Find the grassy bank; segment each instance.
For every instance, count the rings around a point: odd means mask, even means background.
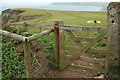
[[[28,23],[39,24],[51,24],[54,22],[52,21],[59,20],[65,21],[63,22],[67,25],[73,25],[86,26],[90,26],[101,27],[105,27],[107,26],[106,22],[107,24],[107,14],[106,12],[92,11],[66,11],[50,10],[35,9],[25,8],[16,8],[20,10],[25,10],[25,13],[24,11],[21,15],[20,13],[21,16],[36,15],[42,15],[42,16],[35,19],[29,20],[28,19]],[[89,24],[85,23],[89,20],[98,20],[102,22],[102,24]],[[20,22],[18,23],[20,23],[24,22],[22,21]]]

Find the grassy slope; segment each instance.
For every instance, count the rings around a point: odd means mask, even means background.
[[[24,10],[27,11],[21,14],[19,14],[23,16],[28,15],[43,15],[42,17],[35,19],[27,21],[30,23],[39,24],[51,24],[54,22],[52,21],[59,20],[65,21],[63,22],[67,25],[72,25],[87,26],[91,26],[102,27],[106,27],[107,23],[106,25],[107,17],[106,12],[90,11],[65,11],[49,10],[35,9],[23,8],[16,8],[20,10]],[[98,25],[94,24],[87,24],[85,23],[89,20],[99,20],[103,23]]]

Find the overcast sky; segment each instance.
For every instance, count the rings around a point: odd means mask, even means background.
[[[54,2],[114,2],[118,1],[116,2],[120,1],[120,0],[0,0],[0,4],[3,6],[10,5],[42,5]]]
[[[16,6],[20,7],[18,6],[24,6],[22,7],[27,6],[32,6],[30,5],[35,6],[36,6],[40,5],[38,6],[48,4],[54,2],[116,2],[120,1],[120,0],[0,0],[0,12],[2,8],[4,9],[6,7],[14,8],[14,5],[16,8]]]
[[[120,0],[1,0],[2,4],[9,3],[24,3],[22,2],[27,3],[45,3],[58,2],[107,2],[120,1]]]

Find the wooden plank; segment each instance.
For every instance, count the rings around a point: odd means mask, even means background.
[[[101,53],[106,54],[107,53],[107,49],[102,49],[104,48],[100,49],[91,48],[86,52],[89,53]],[[65,46],[66,51],[67,50],[71,50],[69,51],[73,52],[72,50],[76,49],[78,47],[73,46],[75,47],[71,46]],[[74,53],[75,53],[76,52],[74,52]]]
[[[60,45],[59,47],[60,43],[59,44],[60,41],[60,36],[61,38],[59,28],[60,27],[65,24],[61,21],[54,21],[54,27],[55,41],[55,57],[56,65],[57,63],[59,68],[60,66]]]
[[[103,73],[104,71],[104,69],[93,68],[82,66],[78,65],[80,66],[75,65],[71,65],[70,68],[76,69],[87,70],[85,71],[96,72]]]
[[[24,26],[24,24],[8,24],[11,26]]]
[[[107,52],[107,50],[102,48],[103,49],[99,49],[91,48],[86,52],[89,53],[101,53],[106,54]]]
[[[25,41],[27,37],[26,37],[16,34],[6,31],[2,30],[0,30],[0,34],[3,35],[10,37],[11,37],[18,40]]]
[[[56,64],[59,64],[59,60],[58,62],[59,58],[59,28],[58,27],[54,27],[54,31],[55,39],[55,58]]]
[[[26,74],[27,78],[32,78],[31,71],[31,60],[30,47],[30,42],[29,41],[25,41],[24,44],[24,56],[26,69]]]
[[[74,39],[74,41],[75,41],[88,42],[90,42],[94,40],[94,38],[89,38],[79,37],[75,37],[67,36],[66,35],[65,40],[70,41],[70,39]],[[107,39],[101,39],[100,42],[105,43],[107,43]]]
[[[82,56],[80,56],[79,60],[84,61],[89,63],[98,64],[104,64],[104,59],[91,58]]]
[[[75,45],[74,47],[72,46],[65,46],[65,55],[75,55],[76,54],[76,50],[78,50],[78,49]]]
[[[80,47],[81,44],[81,46],[83,45],[79,42],[76,42],[72,39],[70,39],[70,42],[77,48],[74,48],[72,49],[74,53],[72,55],[71,59],[68,59],[70,58],[65,56],[66,61],[67,65],[69,65],[76,59],[80,56],[80,53],[82,53],[81,50],[82,47]],[[68,34],[73,37],[77,37],[76,36],[72,31],[67,30]]]
[[[71,37],[68,36],[64,38],[66,39],[65,40],[71,41],[70,40],[70,39],[74,39],[76,41],[81,41],[90,42],[94,40],[94,38],[89,38],[77,37],[73,37],[69,36]]]
[[[77,46],[65,46],[65,49],[72,50],[77,48]]]
[[[48,30],[40,32],[41,33],[35,34],[33,35],[28,37],[29,42],[30,41],[38,38],[48,34],[54,31],[53,29],[48,29]]]
[[[60,60],[59,65],[59,69],[62,70],[66,68],[65,57],[65,51],[64,38],[64,32],[65,31],[61,30],[59,32],[59,40],[60,38],[59,43],[59,60],[60,58],[59,62]]]
[[[80,50],[80,47],[79,46],[83,47],[82,43],[80,42],[82,41],[74,41],[74,39],[76,36],[72,31],[68,30],[66,30],[66,31],[69,35],[73,37],[74,38],[69,40],[74,44],[74,45],[79,47]]]
[[[27,26],[31,27],[35,26],[33,27],[53,27],[53,25],[51,24],[27,24]],[[8,24],[11,26],[24,26],[24,24]]]
[[[51,24],[28,24],[28,26],[40,27],[53,27],[53,25]]]
[[[97,68],[103,68],[104,66],[105,60],[103,59],[92,58],[88,57],[81,56],[76,60],[79,61],[84,61],[88,63],[90,63],[96,65]],[[71,60],[75,60],[73,57],[73,55],[65,55],[66,59],[67,62],[68,60],[68,63],[71,63],[71,61],[74,62]]]
[[[102,39],[101,38],[105,36],[107,32],[106,30],[105,32],[101,34],[97,37],[85,47],[85,48],[81,51],[86,52],[93,46],[98,42]]]
[[[107,30],[107,28],[106,27],[102,28],[94,27],[83,27],[71,26],[63,26],[65,27],[60,27],[60,29],[67,30],[73,30],[86,31],[90,31],[103,32]]]

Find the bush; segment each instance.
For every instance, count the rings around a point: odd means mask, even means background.
[[[25,78],[25,67],[23,59],[21,62],[19,59],[19,53],[18,55],[15,51],[15,48],[11,45],[13,44],[4,44],[2,47],[2,54],[1,52],[2,56],[2,78]]]

